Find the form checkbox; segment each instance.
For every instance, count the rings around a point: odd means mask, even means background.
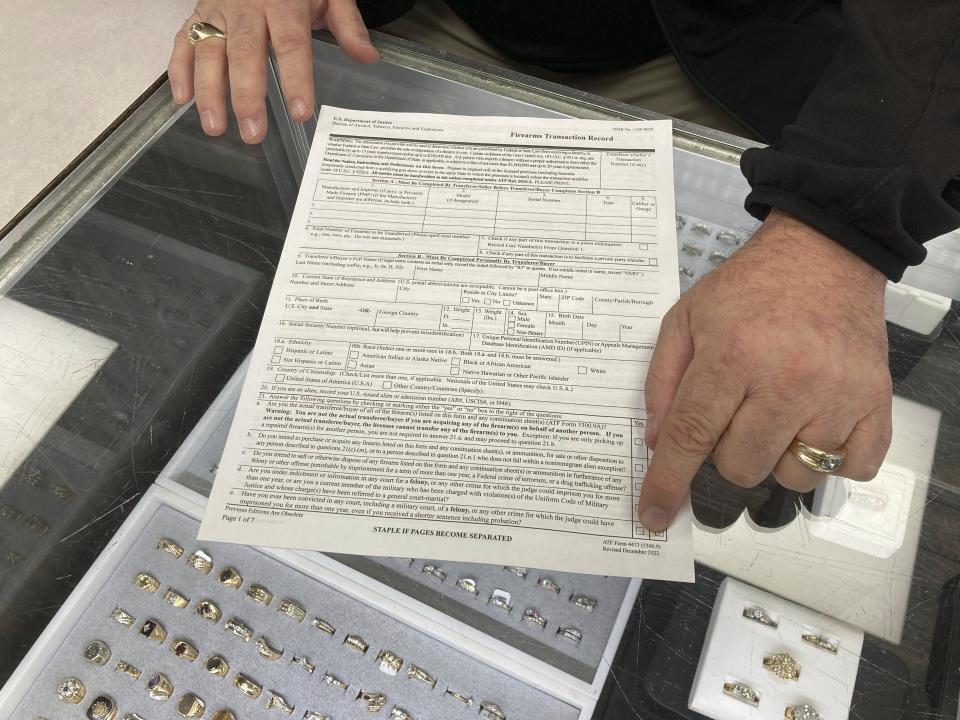
[[[460,371],[460,367],[452,367],[450,370],[450,374],[453,375],[459,375]]]
[[[634,492],[639,494],[642,490],[643,482],[641,481],[637,481],[639,482],[634,482],[633,487]]]
[[[277,345],[274,349],[274,354],[281,354],[283,351],[284,347],[281,345]]]
[[[460,365],[461,361],[461,358],[454,358],[451,360],[451,364],[456,365]]]
[[[583,375],[587,374],[587,367],[585,366],[579,366],[578,369],[578,373],[579,375]]]
[[[354,359],[358,358],[359,356],[359,352],[355,350],[354,351],[350,351],[349,356],[349,358]]]
[[[506,307],[510,307],[512,302],[511,300],[507,299],[506,298],[503,302],[503,306]]]
[[[392,382],[390,381],[384,381],[383,384],[383,389],[391,389],[392,387]]]
[[[347,367],[351,369],[358,367],[357,366],[357,362],[352,360],[347,362]]]
[[[285,381],[285,375],[281,374],[277,374],[275,377],[275,382],[279,383]]]
[[[640,463],[636,463],[635,465],[634,463],[634,471],[638,473],[643,473],[645,468],[644,464]]]
[[[634,445],[637,446],[641,446],[645,443],[644,442],[643,438],[634,438]]]
[[[485,298],[484,301],[484,305],[490,305],[492,304],[492,300],[489,298]]]
[[[640,525],[635,525],[634,530],[634,537],[640,538],[644,538],[648,537],[648,531],[644,526]]]
[[[470,302],[470,298],[466,297],[465,297],[461,299],[461,304],[469,304]]]
[[[281,355],[275,355],[271,357],[271,363],[277,364],[281,362]]]

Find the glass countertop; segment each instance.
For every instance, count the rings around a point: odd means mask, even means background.
[[[164,84],[5,238],[0,241],[0,560],[0,683],[6,680],[124,519],[252,350],[314,130],[287,119],[271,67],[271,131],[262,146],[245,146],[234,126],[220,139],[203,136],[195,107],[176,108]],[[956,233],[932,241],[929,262],[909,272],[896,298],[906,308],[889,327],[895,393],[893,446],[878,480],[863,486],[832,478],[819,492],[799,495],[768,481],[748,491],[725,484],[708,461],[695,480],[697,583],[691,585],[644,581],[597,717],[703,717],[688,708],[688,698],[721,581],[733,577],[850,625],[865,635],[851,716],[858,717],[957,717],[960,682],[960,406],[956,387],[960,369],[960,245]],[[384,61],[371,67],[354,64],[325,35],[314,40],[318,103],[358,109],[496,115],[651,119],[653,113],[377,35]],[[736,163],[749,141],[677,121],[675,125],[675,176],[681,236],[695,222],[747,236],[757,225],[741,208],[748,189]],[[684,279],[688,288],[700,271]]]

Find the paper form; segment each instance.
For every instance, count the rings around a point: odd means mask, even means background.
[[[237,411],[200,533],[202,539],[338,552],[509,564],[587,573],[693,581],[690,504],[666,533],[651,534],[636,521],[635,506],[650,457],[644,443],[644,380],[662,316],[679,295],[670,122],[613,122],[373,113],[325,107],[320,114],[314,144]]]

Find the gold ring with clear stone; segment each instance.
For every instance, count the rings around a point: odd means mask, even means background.
[[[807,468],[820,473],[832,473],[839,469],[845,458],[846,450],[843,446],[831,451],[821,450],[796,438],[789,446],[789,452]]]

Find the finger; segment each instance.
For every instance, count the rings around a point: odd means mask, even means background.
[[[271,6],[267,18],[268,27],[272,45],[278,62],[281,87],[291,116],[298,121],[304,121],[312,117],[314,105],[314,93],[312,52],[309,9],[301,2],[286,2]]]
[[[825,479],[827,474],[809,469],[788,449],[781,457],[774,468],[773,474],[779,483],[786,488],[800,492],[808,492],[814,489]],[[843,446],[852,430],[850,424],[815,422],[805,426],[797,433],[796,437],[811,446],[824,451],[832,451]]]
[[[858,422],[845,443],[846,453],[845,458],[840,468],[835,474],[857,481],[867,481],[875,478],[883,462],[890,445],[892,434],[892,415],[889,407],[866,416]]]
[[[713,452],[714,461],[720,474],[727,480],[737,486],[747,488],[756,486],[769,475],[796,434],[796,426],[785,421],[785,414],[782,408],[775,408],[762,401],[748,397],[736,412]]]
[[[194,48],[194,84],[197,108],[205,134],[213,136],[220,135],[226,130],[228,124],[225,101],[227,68],[226,41],[220,38],[208,38],[198,43]],[[220,13],[212,13],[210,17],[205,17],[204,20],[227,32],[227,23]]]
[[[655,348],[649,364],[645,385],[645,403],[646,419],[645,442],[648,447],[655,447],[659,432],[660,422],[668,413],[682,379],[693,357],[694,349],[685,314],[681,308],[675,306],[663,318]]]
[[[266,72],[267,54],[267,20],[257,11],[239,10],[231,16],[230,30],[227,34],[227,51],[232,105],[243,141],[252,144],[260,142],[267,133],[267,118],[265,101],[267,86]]]
[[[194,48],[187,38],[187,33],[191,25],[196,21],[198,16],[194,13],[188,19],[174,37],[174,45],[168,67],[168,76],[174,101],[178,104],[186,104],[194,95]]]
[[[371,63],[379,60],[379,53],[370,40],[369,34],[354,0],[330,0],[325,23],[347,55],[355,60],[365,63]]]
[[[713,359],[702,358],[698,356],[691,363],[680,384],[670,410],[662,422],[656,450],[644,480],[638,505],[638,514],[641,523],[650,531],[662,531],[668,527],[689,491],[690,483],[703,461],[716,445],[744,398],[745,390],[730,373],[720,371],[722,366]]]

